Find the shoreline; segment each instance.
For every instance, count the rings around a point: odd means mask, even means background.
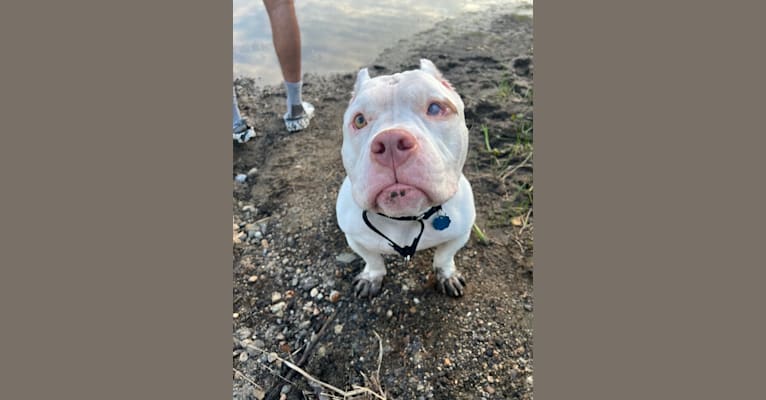
[[[379,64],[386,55],[402,47],[411,47],[416,45],[415,40],[424,34],[433,31],[442,25],[456,26],[466,30],[468,21],[479,21],[491,18],[493,14],[510,14],[525,18],[532,18],[532,5],[521,5],[501,4],[487,6],[485,10],[475,11],[465,11],[455,16],[444,18],[435,22],[428,27],[396,41],[394,46],[384,46],[364,64],[345,70],[330,72],[323,72],[305,71],[305,60],[304,64],[304,83],[311,78],[331,78],[351,73],[355,74],[360,68],[369,67],[371,70],[373,65]],[[232,74],[235,85],[241,81],[247,81],[249,86],[261,89],[274,88],[282,85],[281,77],[273,83],[264,82],[264,77],[241,74]],[[272,69],[278,71],[279,65],[275,58]],[[276,76],[280,76],[277,72]]]

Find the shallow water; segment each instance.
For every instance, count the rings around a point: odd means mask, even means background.
[[[438,2],[379,0],[339,0],[335,1],[305,0],[295,0],[296,10],[302,37],[302,61],[304,73],[350,72],[367,65],[384,49],[395,45],[397,41],[429,28],[439,21],[467,12],[484,10],[499,4],[510,4],[518,8],[519,14],[532,15],[532,0],[442,0]],[[233,0],[233,53],[234,75],[255,78],[258,85],[277,84],[282,80],[277,59],[272,45],[269,21],[261,0]]]

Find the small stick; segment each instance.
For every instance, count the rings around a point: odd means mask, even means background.
[[[246,376],[240,371],[235,368],[233,368],[233,370],[237,376],[245,380],[253,385],[259,389],[262,389],[262,387]]]
[[[383,348],[382,341],[380,337],[377,332],[373,330],[374,335],[375,335],[379,342],[379,347],[378,364],[377,371],[376,373],[378,381],[379,381],[381,365],[382,363],[382,358]]]
[[[519,231],[519,235],[521,235],[527,227],[528,225],[529,217],[531,213],[532,209],[530,208],[527,213],[523,220],[523,224]]]
[[[327,319],[323,324],[318,333],[310,340],[301,356],[301,357],[297,364],[299,366],[304,366],[307,362],[309,357],[313,351],[320,339],[323,337],[327,330],[327,328],[337,315],[338,309],[336,309]],[[266,400],[272,400],[276,399],[280,392],[280,385],[275,385],[270,389],[265,397]],[[289,382],[295,377],[295,370],[293,369],[286,373],[283,379]],[[283,362],[289,367],[291,363]],[[282,360],[278,356],[277,359]]]
[[[332,390],[336,392],[345,396],[346,392],[331,385],[323,382],[315,378],[302,369],[296,365],[278,356],[277,355],[277,360],[279,360],[284,364],[291,368],[292,370],[297,372],[304,376],[305,378],[309,380]]]
[[[488,239],[487,238],[483,232],[478,226],[479,225],[475,224],[473,226],[473,230],[476,234],[478,237],[479,242],[485,244],[489,243]]]
[[[530,159],[534,152],[530,152],[524,160],[520,163],[515,166],[507,172],[502,175],[501,179],[505,179],[515,172],[515,171],[524,166],[526,166],[526,162]]]

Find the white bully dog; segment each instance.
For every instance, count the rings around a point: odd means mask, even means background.
[[[400,254],[407,262],[417,249],[436,247],[433,262],[437,285],[440,291],[454,297],[463,296],[465,281],[455,268],[454,256],[468,241],[475,218],[474,200],[471,186],[461,171],[467,158],[468,136],[462,99],[431,61],[422,58],[419,69],[371,79],[366,68],[359,71],[350,103],[344,115],[342,159],[347,175],[340,189],[336,207],[338,223],[352,249],[363,258],[366,264],[362,272],[354,278],[356,297],[374,297],[379,291],[386,271],[383,254]]]

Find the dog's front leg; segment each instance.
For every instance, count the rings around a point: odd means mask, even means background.
[[[435,249],[433,261],[433,268],[436,275],[436,284],[439,291],[453,297],[462,297],[466,284],[465,280],[457,270],[455,265],[454,258],[456,254],[466,243],[470,234],[469,230],[469,234],[454,240],[446,242]]]
[[[365,261],[365,266],[362,272],[357,275],[354,279],[354,291],[357,298],[372,298],[379,292],[381,287],[383,278],[386,273],[385,263],[382,255],[376,252],[370,250],[363,246],[346,235],[347,242],[352,249]]]

